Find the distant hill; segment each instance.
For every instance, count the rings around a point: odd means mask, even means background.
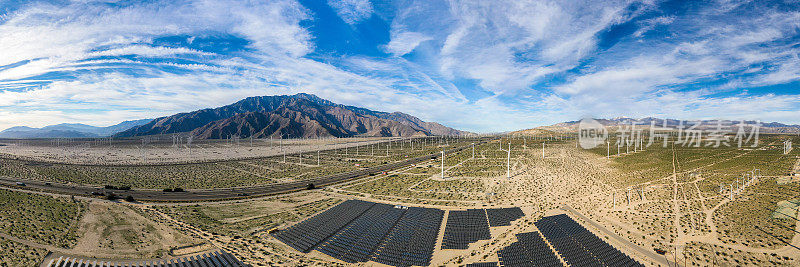
[[[73,124],[65,123],[47,126],[40,128],[35,128],[24,126],[18,126],[9,128],[0,132],[0,138],[89,138],[110,136],[116,133],[150,122],[153,119],[143,119],[141,120],[125,121],[115,125],[104,127],[99,127],[82,124]]]
[[[469,133],[444,126],[434,122],[425,122],[413,116],[398,112],[390,113],[370,110],[362,108],[337,104],[310,94],[301,93],[294,95],[285,95],[250,97],[226,106],[210,109],[205,109],[158,118],[148,123],[116,134],[117,137],[126,137],[182,133],[187,133],[199,139],[220,139],[232,136],[262,138],[274,137],[279,138],[372,136],[414,136],[437,135],[463,135]]]
[[[653,123],[658,127],[663,127],[664,119],[661,119],[649,117],[636,119],[625,117],[619,117],[610,119],[594,119],[606,127],[622,127],[634,124],[638,127],[647,128]],[[541,133],[542,131],[551,132],[577,132],[580,121],[568,121],[547,126],[543,126],[529,129],[511,132],[517,134],[528,134]],[[796,134],[800,133],[800,125],[791,125],[775,122],[761,122],[760,133],[783,133]],[[717,128],[717,120],[700,120],[700,125],[695,129],[702,130],[708,130]],[[729,127],[728,129],[736,130],[734,127],[742,121],[724,120],[718,120],[723,127]],[[670,119],[666,119],[667,127],[674,128],[680,124],[682,120]],[[686,123],[695,123],[699,121],[692,120],[690,121],[683,121],[684,125],[689,125]],[[745,121],[746,124],[752,125],[758,123],[755,121]]]

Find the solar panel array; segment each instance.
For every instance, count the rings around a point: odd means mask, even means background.
[[[448,217],[441,249],[467,249],[470,244],[480,240],[487,240],[492,238],[489,229],[489,225],[486,216],[485,210],[481,209],[471,209],[464,211],[450,211]]]
[[[332,257],[333,257],[349,263],[364,262],[369,258],[386,235],[403,214],[406,209],[396,208],[391,205],[383,204],[375,204],[361,216],[354,220],[345,228],[315,249]]]
[[[46,266],[49,267],[128,267],[132,266],[143,267],[193,267],[197,266],[214,267],[237,267],[250,266],[243,263],[230,254],[224,251],[213,251],[205,254],[166,260],[155,260],[135,262],[125,262],[109,260],[85,259],[66,256],[62,256],[56,259],[51,259]]]
[[[410,207],[392,230],[387,236],[383,243],[380,245],[372,259],[373,261],[389,265],[396,266],[416,265],[423,266],[429,265],[431,260],[431,255],[436,243],[442,219],[444,215],[444,211],[437,209]]]
[[[527,233],[521,233],[516,235],[518,241],[513,243],[497,252],[501,266],[564,266],[558,258],[539,234],[538,232],[529,232]]]
[[[444,213],[441,209],[418,208],[399,206],[355,200],[348,200],[298,224],[273,234],[279,240],[302,252],[308,252],[313,249],[348,263],[365,262],[371,260],[393,266],[429,265]]]
[[[567,263],[572,266],[644,266],[637,262],[596,236],[565,214],[552,216],[545,217],[534,223],[543,235]]]
[[[487,216],[491,227],[502,226],[510,226],[512,221],[522,218],[525,215],[519,207],[512,208],[504,208],[490,209],[486,209]]]
[[[306,253],[328,238],[332,236],[349,223],[371,208],[376,203],[357,200],[348,200],[300,223],[286,229],[273,234],[277,239],[294,248],[302,252]]]

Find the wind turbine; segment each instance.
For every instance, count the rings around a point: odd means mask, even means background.
[[[193,140],[193,135],[189,135],[187,139],[187,146],[189,153],[190,156],[191,154],[191,144]]]
[[[502,148],[501,151],[506,151],[507,153],[507,178],[510,178],[510,159],[511,145],[511,141],[509,140],[508,146],[508,150],[504,150]]]

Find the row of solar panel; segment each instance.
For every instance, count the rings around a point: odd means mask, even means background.
[[[480,240],[486,240],[491,239],[491,236],[485,210],[481,209],[469,209],[464,211],[450,211],[448,217],[441,248],[444,249],[467,249],[470,244]]]
[[[65,256],[62,256],[56,259],[51,259],[46,266],[49,267],[229,267],[250,266],[243,263],[230,254],[226,252],[215,251],[200,255],[164,260],[155,260],[136,262],[122,262],[110,260],[104,260],[88,259]]]
[[[486,213],[488,218],[489,224],[491,227],[504,226],[510,226],[512,221],[522,218],[524,214],[520,208],[515,207],[513,208],[506,208],[486,209]]]
[[[371,260],[394,266],[423,265],[429,264],[441,223],[444,211],[437,209],[406,207],[355,200],[348,200],[328,210],[291,227],[273,234],[279,240],[302,252],[308,252],[312,249],[349,263],[364,262]]]
[[[553,247],[570,266],[644,266],[637,262],[604,241],[573,220],[567,215],[562,214],[553,216],[545,217],[534,223],[542,234],[550,243]]]
[[[437,209],[411,207],[405,213],[376,251],[376,255],[372,259],[373,261],[389,265],[396,266],[417,265],[424,266],[430,264],[431,256],[435,246],[443,217],[444,211]]]
[[[343,227],[372,207],[376,203],[357,200],[348,200],[319,214],[282,231],[273,234],[277,239],[298,250],[305,253],[309,252],[322,242],[336,233]]]
[[[354,220],[347,226],[332,237],[319,246],[316,250],[349,263],[364,262],[369,258],[386,235],[403,214],[405,210],[396,208],[391,205],[383,204],[375,204],[362,215]]]
[[[516,235],[518,241],[513,243],[497,252],[501,266],[546,266],[551,267],[563,265],[547,244],[541,237],[538,232],[529,232],[527,233],[521,233]]]

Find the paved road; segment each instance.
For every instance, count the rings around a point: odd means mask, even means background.
[[[0,177],[0,186],[15,186],[19,182],[25,183],[26,188],[34,189],[65,194],[85,196],[95,192],[113,193],[122,197],[131,196],[138,201],[170,201],[177,202],[200,201],[210,201],[270,195],[295,191],[305,189],[310,182],[318,187],[346,181],[365,176],[372,175],[433,159],[440,155],[441,152],[374,167],[343,173],[319,177],[301,181],[273,184],[269,184],[245,187],[187,190],[183,192],[166,192],[156,189],[110,190],[92,186],[72,184],[48,183],[41,181],[4,177]],[[445,150],[448,155],[471,147],[471,145]],[[488,141],[476,143],[477,145]]]
[[[651,250],[645,249],[631,242],[627,239],[623,238],[616,234],[610,231],[603,226],[590,219],[568,205],[565,205],[560,208],[566,211],[568,211],[574,215],[591,224],[595,228],[599,230],[608,236],[612,238],[634,250],[641,254],[646,256],[651,259],[651,260],[660,264],[663,266],[671,266],[672,262],[668,261],[663,255],[660,255]]]

